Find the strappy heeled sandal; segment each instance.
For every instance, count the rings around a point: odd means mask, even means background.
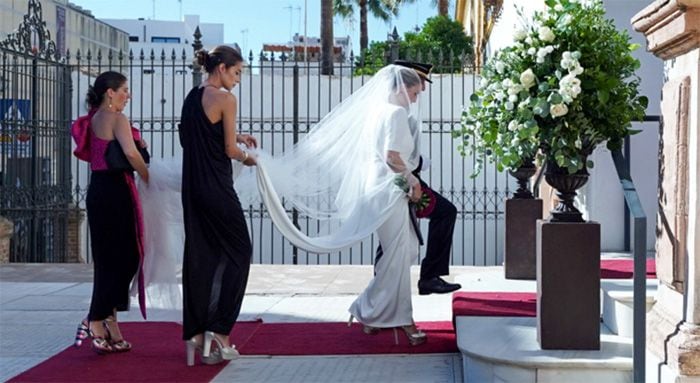
[[[114,352],[113,348],[109,341],[103,337],[97,337],[93,335],[91,343],[92,348],[97,354],[102,355]]]
[[[109,317],[103,321],[103,325],[107,333],[106,340],[108,340],[112,348],[112,352],[127,352],[131,350],[132,346],[130,342],[126,341],[123,337],[119,340],[114,339],[110,330],[108,323],[116,323],[116,319]]]
[[[85,339],[89,338],[91,335],[91,333],[88,326],[88,322],[87,317],[80,322],[80,323],[77,329],[74,342],[74,346],[76,347],[80,347]]]
[[[402,329],[409,341],[410,345],[414,346],[419,345],[427,341],[427,334],[421,331],[413,324],[411,325],[402,326],[393,329],[394,332],[395,342],[398,346],[399,342],[398,333],[397,329]]]
[[[358,323],[362,324],[362,332],[368,335],[375,335],[379,333],[381,329],[379,328],[370,326],[363,324],[358,320]],[[351,327],[354,317],[355,316],[351,315],[348,322],[348,327]]]
[[[206,331],[204,334],[202,357],[210,357],[212,352],[211,343],[217,343],[218,351],[221,355],[222,359],[226,360],[230,360],[237,359],[241,355],[235,347],[235,345],[224,345],[221,339],[216,336],[214,332]]]
[[[187,366],[194,366],[195,360],[195,356],[196,352],[200,353],[200,358],[202,363],[208,365],[213,365],[221,363],[224,360],[219,350],[211,350],[208,356],[203,356],[203,347],[201,343],[197,341],[195,337],[185,341],[186,344]]]

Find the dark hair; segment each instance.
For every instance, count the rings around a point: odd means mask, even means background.
[[[224,63],[226,68],[236,65],[243,60],[241,53],[237,50],[229,46],[223,45],[217,46],[209,52],[206,50],[202,49],[196,52],[196,58],[198,63],[204,67],[207,73],[212,73],[219,64]]]
[[[422,83],[421,77],[417,73],[415,70],[402,67],[398,67],[399,73],[401,80],[399,84],[398,78],[395,78],[392,86],[395,91],[401,83],[405,88],[409,88]]]
[[[127,81],[127,78],[119,72],[107,71],[100,74],[96,79],[93,86],[89,86],[86,98],[86,102],[90,108],[96,108],[100,106],[108,89],[117,90]]]

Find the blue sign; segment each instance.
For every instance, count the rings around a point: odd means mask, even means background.
[[[31,104],[30,100],[24,99],[0,99],[0,153],[5,156],[14,158],[27,157],[31,157],[31,133],[28,131],[30,127],[28,123],[31,117]]]

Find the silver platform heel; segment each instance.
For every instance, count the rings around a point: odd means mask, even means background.
[[[223,360],[232,360],[240,357],[240,353],[236,349],[234,345],[228,346],[224,346],[222,342],[217,338],[213,332],[209,331],[204,333],[204,343],[202,357],[209,357],[211,353],[211,342],[217,342],[218,350]]]

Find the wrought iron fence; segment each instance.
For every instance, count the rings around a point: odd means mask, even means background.
[[[164,158],[179,155],[180,149],[176,129],[184,96],[202,76],[200,69],[191,62],[192,53],[186,50],[103,53],[99,52],[68,52],[62,62],[52,61],[45,68],[63,75],[53,80],[56,104],[61,107],[54,117],[42,114],[22,124],[9,123],[7,133],[15,134],[30,126],[35,129],[48,124],[56,135],[56,145],[50,161],[63,171],[51,173],[61,179],[60,192],[45,192],[36,185],[21,193],[38,193],[45,195],[67,195],[60,208],[53,205],[42,210],[20,209],[23,215],[47,210],[54,214],[70,211],[71,202],[82,213],[89,179],[89,167],[71,156],[68,128],[70,121],[87,112],[84,101],[87,89],[98,74],[106,70],[115,70],[127,75],[132,96],[125,113],[148,142],[153,158]],[[502,263],[503,221],[503,201],[513,187],[506,175],[488,167],[478,178],[469,178],[475,158],[460,156],[450,133],[460,125],[462,106],[466,104],[478,81],[471,63],[464,60],[459,64],[439,70],[421,100],[423,156],[432,160],[431,170],[422,176],[433,188],[454,203],[458,211],[451,263],[461,265],[492,265]],[[333,75],[322,75],[319,62],[292,62],[284,55],[262,52],[256,56],[250,54],[241,84],[234,91],[239,101],[238,131],[255,135],[264,149],[274,154],[283,152],[305,134],[332,108],[364,84],[371,76],[356,75],[355,58],[335,64]],[[258,263],[299,264],[371,264],[377,241],[373,236],[343,252],[331,254],[312,254],[293,247],[276,230],[263,206],[247,206],[246,211],[254,243],[254,261]],[[79,259],[90,261],[89,229],[85,219],[70,221],[81,228],[75,241],[65,238],[64,242],[79,243]],[[297,214],[290,206],[289,211],[301,229],[309,235],[321,234],[325,229],[317,221]],[[33,252],[35,261],[59,260],[41,256],[42,252]],[[40,86],[27,83],[27,89],[46,95]],[[20,193],[18,189],[3,187],[3,193]],[[7,65],[2,72],[19,71],[18,67]],[[4,206],[1,215],[7,215],[10,210]],[[427,233],[427,222],[422,222],[422,230]],[[194,46],[200,43],[196,32]],[[26,73],[27,82],[35,78]],[[7,56],[19,55],[8,51]],[[36,137],[44,137],[35,130]],[[18,254],[25,250],[15,249]]]
[[[41,7],[38,1],[28,1],[29,12],[15,34],[10,34],[0,45],[0,214],[14,223],[14,235],[11,241],[10,262],[63,262],[67,261],[68,235],[67,229],[73,200],[70,194],[70,140],[68,127],[70,123],[70,106],[63,95],[70,94],[70,68],[57,57],[55,46],[41,17]]]

